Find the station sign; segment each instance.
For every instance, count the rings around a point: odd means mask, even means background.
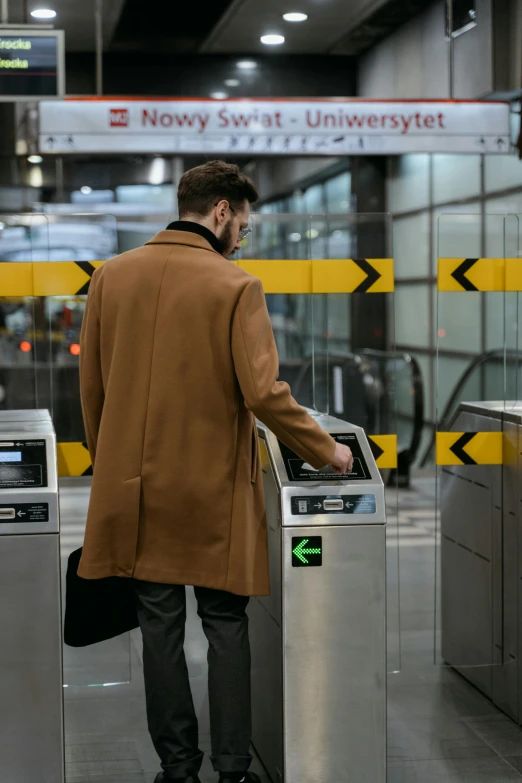
[[[0,31],[0,102],[8,102],[57,97],[63,97],[65,90],[64,49],[64,31],[21,29],[8,27]]]
[[[385,101],[341,99],[271,100],[264,99],[204,100],[93,98],[40,103],[39,149],[45,153],[101,153],[251,155],[398,155],[410,153],[505,153],[511,150],[509,104],[501,102],[473,101]]]

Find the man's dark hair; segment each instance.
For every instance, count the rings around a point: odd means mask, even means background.
[[[252,180],[240,170],[237,165],[214,160],[191,169],[184,173],[180,180],[177,193],[179,213],[180,218],[186,215],[194,215],[205,218],[220,200],[227,200],[232,208],[236,210],[241,208],[246,200],[251,203],[258,201],[258,194]]]

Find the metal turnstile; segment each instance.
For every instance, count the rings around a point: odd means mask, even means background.
[[[48,411],[0,411],[0,681],[0,778],[7,783],[63,783],[64,774],[62,652],[60,596],[59,514],[55,433]]]
[[[487,695],[499,707],[517,722],[522,723],[522,623],[519,618],[519,608],[522,597],[522,539],[520,533],[522,486],[520,479],[522,432],[522,403],[510,402],[461,403],[451,425],[451,430],[459,432],[503,432],[503,465],[481,465],[446,467],[442,471],[441,494],[441,646],[442,658]]]
[[[346,477],[314,470],[279,441],[265,426],[258,425],[267,510],[271,581],[271,596],[252,600],[249,611],[252,648],[253,743],[273,783],[342,783],[386,783],[386,596],[385,505],[383,484],[363,430],[340,420],[310,412],[327,432],[354,451],[354,472]]]

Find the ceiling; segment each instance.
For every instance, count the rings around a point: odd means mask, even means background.
[[[26,7],[28,12],[37,8],[52,8],[57,12],[57,16],[53,23],[56,28],[65,30],[66,51],[94,51],[95,43],[94,0],[8,0],[9,6],[9,23],[23,23]],[[103,4],[103,29],[105,42],[111,41],[125,1],[126,0],[106,0]],[[27,22],[34,24],[39,24],[29,16]]]
[[[221,18],[201,48],[201,51],[216,53],[234,52],[265,53],[271,49],[260,42],[261,35],[268,33],[279,33],[285,36],[285,45],[280,47],[273,47],[272,51],[283,51],[287,53],[326,53],[332,51],[343,36],[385,5],[388,0],[262,0],[233,0],[227,11]],[[300,11],[308,14],[308,21],[301,23],[288,23],[283,20],[282,14],[288,11]]]
[[[359,54],[429,4],[433,0],[203,0],[181,3],[170,0],[102,0],[105,48],[114,52],[145,52],[152,56],[156,53],[178,55],[198,52],[212,54]],[[67,51],[88,52],[95,49],[94,0],[9,0],[10,22],[23,23],[25,12],[37,7],[51,7],[57,11],[56,27],[65,30]],[[268,47],[260,43],[260,36],[266,33],[281,33],[286,39],[284,46]],[[281,16],[287,11],[301,11],[308,14],[308,21],[301,23],[287,23]]]
[[[203,0],[181,2],[174,0],[131,0],[125,0],[123,8],[110,47],[114,51],[137,51],[173,54],[183,54],[197,52],[200,47],[229,6],[232,0]],[[108,3],[114,0],[104,0]],[[146,5],[147,12],[143,13]]]

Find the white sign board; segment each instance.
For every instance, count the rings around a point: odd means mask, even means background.
[[[40,150],[45,153],[117,153],[170,154],[199,153],[229,155],[337,155],[341,154],[390,155],[413,153],[507,153],[510,149],[509,105],[501,102],[388,101],[328,100],[192,100],[75,99],[40,103]]]

